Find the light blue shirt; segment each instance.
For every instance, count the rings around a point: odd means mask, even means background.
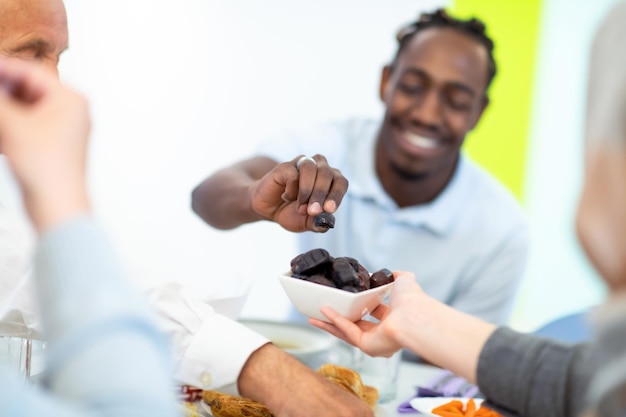
[[[524,272],[528,249],[528,225],[522,209],[512,194],[489,174],[463,155],[449,184],[435,200],[427,204],[401,208],[386,194],[376,175],[374,161],[375,144],[380,121],[367,119],[353,119],[344,122],[324,125],[275,137],[261,144],[257,152],[280,162],[291,160],[300,154],[309,155],[320,154],[325,156],[331,166],[338,168],[349,181],[349,189],[336,214],[335,228],[325,233],[304,232],[299,235],[299,251],[304,252],[314,248],[325,248],[332,256],[351,256],[358,260],[371,272],[384,268],[414,272],[418,282],[429,295],[458,309],[497,324],[507,323],[511,313],[518,287]]]
[[[48,231],[40,241],[35,262],[35,275],[39,296],[48,355],[46,374],[41,386],[25,382],[7,369],[0,366],[0,416],[21,417],[122,416],[169,417],[179,415],[174,394],[169,351],[166,341],[154,324],[144,300],[132,290],[115,254],[101,230],[88,218],[79,218]]]

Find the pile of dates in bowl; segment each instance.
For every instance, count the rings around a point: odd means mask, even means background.
[[[333,257],[326,249],[318,248],[302,253],[290,261],[292,277],[318,284],[343,290],[349,292],[355,293],[370,290],[393,282],[393,274],[389,269],[383,268],[371,274],[368,270],[355,259],[347,256]]]

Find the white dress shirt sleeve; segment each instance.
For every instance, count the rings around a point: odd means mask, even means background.
[[[36,290],[32,278],[32,257],[34,249],[34,240],[25,222],[13,212],[0,204],[0,335],[26,337],[41,338],[41,327],[39,311],[36,301]]]
[[[241,324],[218,313],[206,302],[197,299],[180,285],[174,282],[148,289],[147,294],[150,302],[155,310],[159,326],[169,337],[174,350],[173,355],[175,359],[175,379],[181,383],[205,389],[213,389],[218,388],[238,394],[236,384],[240,372],[250,355],[269,340]]]

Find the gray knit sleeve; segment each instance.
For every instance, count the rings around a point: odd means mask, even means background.
[[[590,408],[595,409],[597,415],[601,417],[610,416],[621,416],[626,415],[626,407],[624,401],[624,392],[626,392],[626,354],[624,350],[624,341],[626,341],[626,307],[623,299],[615,299],[595,310],[593,318],[596,331],[596,336],[593,347],[594,362],[596,366],[596,372],[591,380],[588,397]]]
[[[477,383],[482,393],[497,410],[505,414],[538,417],[576,416],[583,410],[589,379],[592,369],[590,350],[588,344],[569,345],[528,334],[519,333],[503,326],[496,330],[488,340],[480,354],[477,375]]]

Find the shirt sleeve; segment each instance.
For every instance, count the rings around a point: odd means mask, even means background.
[[[624,340],[626,340],[626,305],[624,297],[616,298],[594,310],[592,314],[592,321],[596,334],[593,345],[593,358],[597,368],[591,381],[588,397],[590,408],[594,409],[599,417],[623,415],[625,407],[623,394],[626,390],[626,355],[624,351]]]
[[[504,326],[496,330],[487,341],[480,355],[477,373],[477,382],[481,392],[495,409],[506,414],[515,414],[525,416],[546,417],[577,416],[583,410],[590,376],[592,372],[591,350],[588,344],[569,345],[527,334],[518,333]]]
[[[49,231],[41,237],[35,260],[35,279],[38,289],[47,346],[46,371],[42,389],[31,384],[16,383],[15,375],[4,371],[0,372],[0,384],[4,387],[0,392],[1,413],[11,410],[5,415],[18,416],[54,415],[59,416],[175,416],[177,407],[172,384],[170,361],[165,339],[155,325],[144,300],[131,287],[107,238],[89,217],[81,217],[62,224]]]
[[[159,326],[169,337],[174,350],[173,355],[175,359],[175,379],[181,383],[205,389],[226,388],[222,390],[238,393],[236,383],[240,372],[250,355],[260,347],[270,341],[266,338],[235,321],[215,312],[208,302],[196,299],[181,286],[173,282],[150,289],[147,293],[152,306],[155,310]]]

